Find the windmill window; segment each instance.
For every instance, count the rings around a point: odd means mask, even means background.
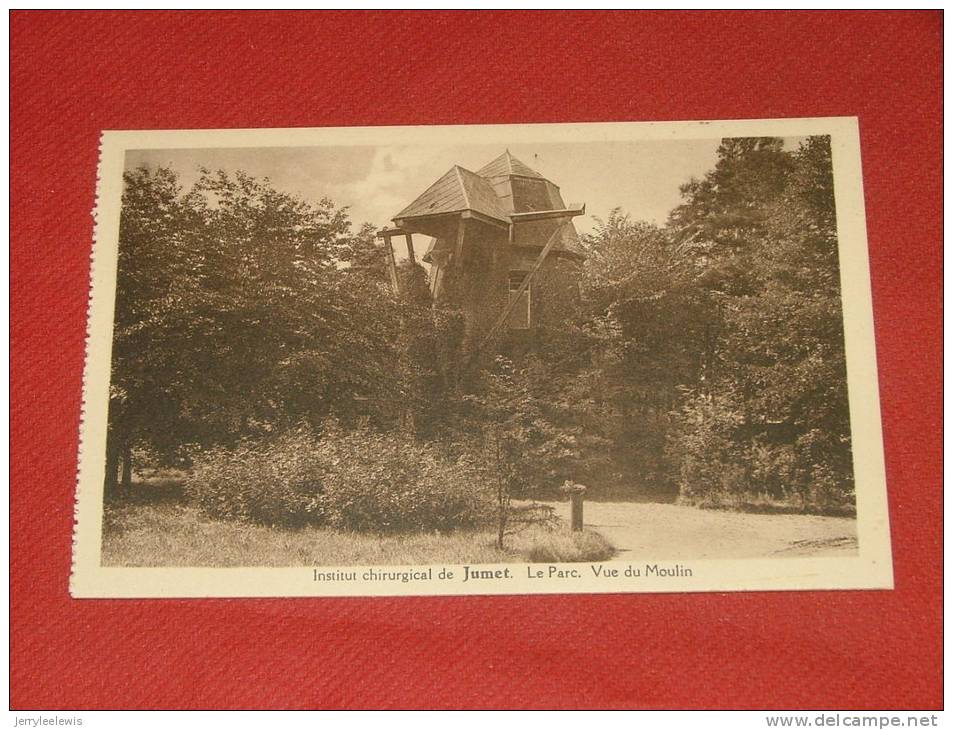
[[[531,325],[532,291],[532,283],[520,294],[519,290],[529,273],[525,271],[510,271],[509,275],[508,296],[509,303],[517,300],[508,317],[508,325],[510,329],[521,330],[529,329]]]

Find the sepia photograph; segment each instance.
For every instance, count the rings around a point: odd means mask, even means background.
[[[656,591],[892,587],[856,119],[734,121],[730,122],[104,133],[101,158],[72,590],[75,596],[332,595]]]

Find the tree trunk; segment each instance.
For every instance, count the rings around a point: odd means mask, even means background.
[[[123,494],[127,495],[131,492],[132,462],[131,447],[128,442],[123,445],[122,452],[122,470],[121,487]]]
[[[120,450],[111,429],[107,436],[106,463],[106,469],[104,487],[104,494],[107,499],[111,499],[117,497],[119,492],[118,473]]]
[[[620,438],[617,440],[623,443],[627,442],[632,427],[631,418],[632,401],[635,396],[625,392],[619,400],[620,419],[621,423]]]
[[[498,524],[497,547],[500,551],[504,549],[504,540],[507,523],[508,499],[506,495],[501,491],[498,496],[498,505],[499,509],[498,518]]]
[[[502,475],[502,456],[499,441],[497,441],[496,446],[497,477],[498,481],[497,491],[498,509],[498,524],[497,547],[501,552],[504,548],[504,540],[508,518],[509,496],[507,488]]]

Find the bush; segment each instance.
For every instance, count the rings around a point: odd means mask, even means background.
[[[794,445],[798,464],[809,486],[806,492],[806,502],[812,506],[821,505],[844,511],[853,510],[855,503],[855,490],[853,477],[852,456],[849,438],[845,437],[838,439],[831,434],[812,429],[800,437]]]
[[[730,397],[724,393],[710,396],[700,395],[689,398],[681,410],[676,413],[668,438],[666,453],[675,468],[675,478],[681,500],[695,504],[707,504],[713,495],[743,492],[746,487],[743,470],[738,461],[737,449],[732,439],[732,433],[742,420]]]
[[[243,441],[231,449],[221,447],[200,452],[194,457],[193,469],[185,484],[186,496],[212,517],[247,520],[269,525],[299,526],[322,521],[324,516],[320,494],[322,466],[318,457],[317,440],[308,428],[283,433],[265,441]]]
[[[735,509],[788,510],[828,513],[849,513],[853,511],[853,485],[849,445],[835,444],[832,448],[830,435],[813,430],[788,442],[773,443],[745,431],[741,411],[730,391],[712,395],[694,394],[674,416],[674,426],[668,435],[667,456],[674,467],[680,501],[698,506]]]
[[[210,516],[294,527],[316,522],[358,531],[443,531],[485,523],[490,517],[492,505],[476,464],[468,456],[451,457],[434,445],[418,442],[401,433],[381,433],[365,428],[346,433],[330,422],[319,439],[307,428],[290,431],[262,442],[243,441],[234,449],[217,448],[200,453],[185,486],[186,495]]]
[[[402,434],[374,432],[366,429],[348,433],[329,429],[319,444],[319,456],[325,467],[322,504],[329,523],[337,527],[356,530],[391,531],[447,531],[455,528],[476,526],[488,521],[492,513],[491,495],[476,464],[467,456],[450,456],[432,444],[417,442]]]

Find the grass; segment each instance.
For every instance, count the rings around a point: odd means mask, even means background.
[[[585,529],[578,532],[573,532],[563,529],[534,535],[521,547],[525,554],[525,562],[553,563],[558,562],[591,562],[607,560],[614,555],[615,550],[606,538],[597,532]]]
[[[495,548],[495,534],[487,530],[387,535],[347,532],[319,527],[288,529],[209,519],[197,509],[176,501],[168,500],[154,503],[144,502],[107,505],[104,516],[102,564],[108,566],[151,567],[170,566],[215,567],[432,564],[437,563],[468,564],[510,562],[582,562],[607,560],[615,551],[605,538],[593,531],[571,532],[563,524],[551,530],[541,526],[529,526],[508,537],[504,552]]]

